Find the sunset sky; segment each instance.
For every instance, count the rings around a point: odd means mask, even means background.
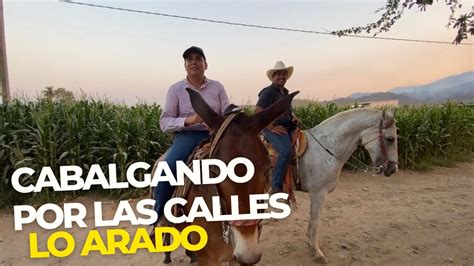
[[[462,46],[360,39],[239,27],[87,7],[51,1],[4,0],[5,24],[10,85],[13,96],[23,95],[33,99],[45,86],[64,87],[77,93],[81,90],[91,96],[131,104],[141,101],[163,103],[167,90],[171,84],[185,77],[182,52],[191,45],[201,46],[206,54],[209,66],[206,76],[223,83],[232,101],[237,104],[255,104],[259,90],[270,83],[264,72],[279,60],[295,67],[295,72],[287,84],[289,91],[300,90],[299,98],[325,100],[347,96],[354,92],[367,92],[384,91],[400,86],[424,84],[451,75],[474,70],[473,55],[474,46]],[[134,1],[109,1],[81,0],[91,3],[156,12],[253,24],[322,31],[362,25],[375,21],[379,17],[373,12],[384,4],[386,0],[302,1]],[[441,0],[425,12],[410,10],[390,31],[379,36],[452,41],[456,31],[445,28],[450,11]],[[461,1],[465,3],[464,12],[472,9],[472,1]],[[465,42],[474,42],[471,38]]]

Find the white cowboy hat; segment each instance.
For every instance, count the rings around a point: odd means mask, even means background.
[[[272,82],[273,80],[273,76],[275,72],[282,70],[287,70],[288,73],[287,78],[288,79],[290,78],[293,72],[294,68],[293,66],[286,67],[284,63],[281,61],[277,61],[274,68],[272,69],[267,70],[267,76]]]

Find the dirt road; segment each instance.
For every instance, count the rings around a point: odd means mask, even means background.
[[[437,168],[431,172],[420,173],[401,171],[389,178],[361,173],[352,173],[344,172],[334,193],[329,196],[324,208],[322,223],[320,229],[320,247],[329,260],[329,265],[351,264],[356,265],[366,264],[429,265],[453,264],[458,265],[474,265],[474,163],[460,163],[454,168]],[[0,265],[52,264],[95,265],[153,265],[161,264],[162,256],[141,251],[134,255],[101,256],[94,254],[87,257],[80,257],[78,249],[69,257],[62,259],[55,258],[35,260],[29,259],[28,238],[28,231],[38,231],[43,237],[51,233],[41,229],[36,225],[27,226],[24,231],[18,232],[13,231],[13,210],[0,210]],[[263,255],[260,265],[307,265],[314,264],[310,249],[304,240],[309,214],[309,198],[307,194],[297,193],[298,207],[287,220],[269,223],[264,226],[262,235]],[[189,265],[181,249],[173,255],[173,265]],[[74,229],[70,230],[79,243],[83,243],[89,229]],[[88,219],[92,219],[92,202],[99,199],[88,197],[75,200],[88,205]],[[115,203],[108,200],[107,216],[112,217],[116,207]],[[124,225],[120,227],[134,232],[134,226]],[[40,238],[39,246],[45,246],[46,239]]]

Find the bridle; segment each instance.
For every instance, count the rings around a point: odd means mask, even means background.
[[[257,225],[258,227],[258,237],[259,239],[261,234],[262,228],[262,219],[255,219],[253,220],[247,220],[227,221],[223,221],[222,223],[223,235],[224,242],[227,244],[231,243],[233,247],[234,246],[233,237],[232,238],[233,232],[231,226],[237,227],[250,226]],[[221,201],[221,210],[225,213],[226,207],[222,204],[222,199]]]
[[[258,236],[259,238],[261,233],[262,227],[262,219],[255,219],[253,220],[248,220],[226,221],[222,221],[223,237],[225,243],[228,244],[231,242],[234,247],[231,225],[235,227],[249,226],[258,225]],[[219,141],[227,128],[236,116],[243,112],[242,109],[238,109],[233,112],[225,119],[223,123],[218,130],[211,144],[211,148],[207,157],[210,159]],[[218,189],[216,184],[216,192],[220,199],[221,213],[227,214],[226,208]]]
[[[394,121],[392,118],[390,121],[391,122],[384,126],[384,122],[381,118],[378,127],[378,135],[374,138],[364,144],[363,142],[362,144],[366,149],[366,145],[376,140],[378,140],[378,145],[380,150],[383,157],[383,160],[376,161],[375,164],[376,167],[382,167],[383,169],[387,167],[389,163],[394,164],[398,164],[398,162],[397,161],[393,161],[388,159],[388,153],[386,144],[384,138],[383,134],[383,130],[389,128],[393,125]]]

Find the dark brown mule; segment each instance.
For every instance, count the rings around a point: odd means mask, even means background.
[[[270,106],[262,112],[249,116],[243,113],[237,115],[227,127],[216,145],[210,158],[220,160],[227,164],[234,158],[241,157],[249,159],[255,167],[255,174],[249,182],[242,184],[238,184],[227,178],[222,183],[215,185],[209,185],[191,186],[186,198],[188,203],[184,208],[185,215],[189,213],[194,197],[203,197],[211,210],[213,209],[211,200],[212,196],[220,196],[225,214],[229,214],[231,209],[231,195],[238,195],[239,203],[239,214],[250,214],[249,194],[265,194],[271,164],[267,150],[259,138],[260,131],[278,117],[290,107],[292,99],[299,92],[295,92]],[[262,254],[259,244],[259,233],[260,221],[255,220],[220,222],[209,222],[202,218],[196,218],[193,223],[204,228],[208,235],[208,242],[202,250],[196,252],[198,259],[198,265],[220,265],[220,263],[234,259],[241,264],[254,264],[259,262]],[[225,119],[210,108],[197,91],[186,89],[190,95],[192,105],[195,111],[214,132],[218,132]],[[246,172],[245,166],[237,165],[234,172],[239,176],[244,176]],[[230,231],[228,244],[224,238],[224,232],[228,228]],[[199,236],[191,234],[191,243],[199,242]],[[214,169],[209,170],[219,172],[218,168]]]

